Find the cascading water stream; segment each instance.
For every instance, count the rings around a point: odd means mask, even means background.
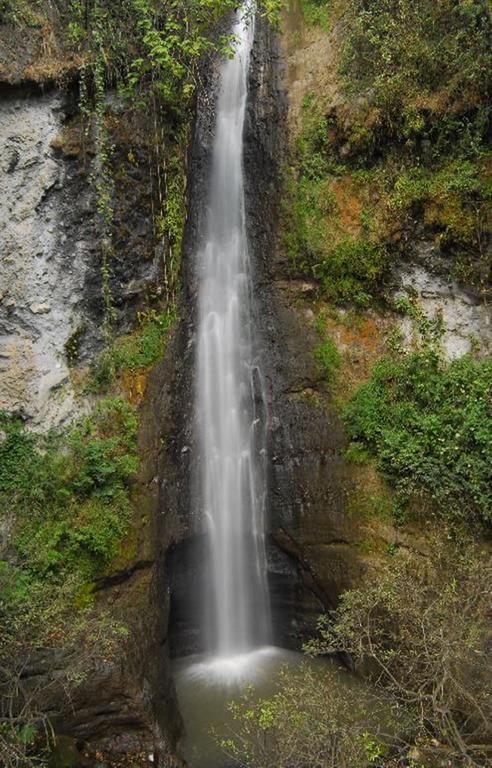
[[[205,231],[201,233],[204,246],[197,255],[198,305],[197,381],[195,402],[200,453],[198,486],[208,541],[208,576],[203,578],[206,654],[178,659],[174,666],[179,705],[186,726],[180,749],[192,768],[223,768],[230,763],[219,745],[221,738],[227,739],[236,725],[228,704],[246,684],[253,683],[258,698],[271,696],[277,689],[279,670],[286,665],[294,674],[300,663],[309,665],[314,674],[330,674],[333,685],[345,684],[336,669],[328,670],[321,659],[305,660],[300,654],[268,645],[272,638],[264,534],[266,490],[266,411],[260,371],[255,363],[252,282],[246,225],[243,168],[243,131],[245,120],[249,63],[254,34],[251,0],[245,0],[242,10],[237,12],[233,31],[236,39],[235,56],[221,63]]]
[[[205,603],[209,620],[207,642],[209,654],[228,662],[268,642],[270,638],[270,619],[263,526],[266,492],[264,403],[260,373],[253,360],[251,276],[245,217],[243,166],[243,131],[246,109],[249,63],[254,34],[254,20],[247,1],[236,17],[233,32],[236,40],[234,57],[221,64],[204,247],[199,255],[199,311],[196,407],[200,448],[200,489],[209,542],[210,578],[206,584]]]

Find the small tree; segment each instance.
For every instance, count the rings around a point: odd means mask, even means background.
[[[408,739],[421,744],[424,754],[428,746],[445,751],[449,758],[471,765],[483,766],[487,754],[492,754],[492,680],[487,658],[488,623],[492,590],[492,571],[490,559],[471,546],[458,549],[440,544],[433,547],[431,559],[402,553],[395,557],[374,582],[360,589],[345,593],[333,624],[323,622],[320,629],[321,639],[310,645],[314,653],[343,650],[352,656],[360,668],[368,671],[376,687],[389,693],[393,701],[411,715],[412,728]]]
[[[336,615],[320,622],[320,637],[309,644],[308,652],[317,655],[344,651],[352,656],[360,673],[369,678],[372,686],[362,686],[360,678],[347,677],[353,684],[339,685],[328,663],[324,669],[305,666],[296,673],[289,669],[281,673],[277,692],[271,699],[257,701],[251,691],[233,705],[235,727],[229,738],[222,741],[223,748],[239,765],[251,768],[367,768],[372,765],[387,768],[406,766],[427,768],[489,765],[492,752],[492,695],[490,670],[487,665],[487,623],[492,587],[492,571],[489,559],[472,546],[457,548],[436,543],[429,558],[403,552],[397,553],[374,581],[344,595]]]
[[[270,700],[255,699],[254,689],[247,691],[241,700],[233,703],[231,709],[236,727],[231,730],[230,737],[221,740],[222,749],[239,765],[251,768],[364,768],[386,753],[389,733],[394,732],[396,725],[391,709],[383,699],[373,695],[356,681],[342,678],[335,668],[328,664],[323,668],[305,663],[297,671],[287,666],[279,673],[278,690]]]

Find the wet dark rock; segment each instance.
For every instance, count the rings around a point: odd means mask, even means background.
[[[357,528],[346,515],[346,491],[351,482],[342,454],[346,439],[338,416],[322,386],[312,351],[317,341],[312,321],[295,310],[290,297],[290,274],[278,238],[281,164],[286,158],[286,94],[283,88],[282,66],[276,34],[260,22],[254,51],[250,87],[249,117],[246,137],[245,160],[247,183],[247,208],[255,269],[255,291],[257,298],[257,337],[258,358],[266,385],[269,416],[269,572],[277,642],[294,647],[314,632],[316,619],[320,612],[335,607],[341,591],[357,582],[364,568],[353,545]],[[301,286],[302,295],[312,290],[312,285]]]

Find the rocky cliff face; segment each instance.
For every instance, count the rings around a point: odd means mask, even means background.
[[[251,240],[256,267],[258,353],[267,389],[269,429],[269,570],[278,642],[298,648],[300,640],[313,632],[316,618],[320,611],[334,606],[341,591],[357,580],[364,568],[350,544],[356,534],[345,510],[346,487],[350,480],[341,453],[345,443],[342,427],[330,400],[322,391],[320,379],[312,351],[316,342],[311,313],[308,317],[295,309],[295,294],[299,286],[290,277],[278,231],[282,164],[287,160],[289,93],[284,77],[285,63],[278,36],[261,25],[252,70],[250,107],[246,141],[246,164],[248,183],[248,212],[252,234]]]
[[[103,303],[101,285],[101,229],[94,189],[89,180],[94,169],[93,150],[76,113],[75,97],[70,91],[54,90],[44,93],[34,84],[23,88],[4,88],[0,109],[0,135],[4,148],[0,181],[2,200],[0,223],[2,255],[0,274],[2,289],[0,308],[1,350],[0,375],[0,408],[20,415],[38,429],[46,429],[72,420],[87,407],[87,402],[74,385],[71,369],[84,366],[92,360],[102,341]],[[150,152],[149,142],[142,140],[142,125],[132,121],[133,135],[126,133],[124,110],[117,100],[111,100],[113,160],[119,179],[115,194],[115,253],[110,266],[110,286],[116,313],[115,333],[128,331],[135,322],[136,310],[146,308],[149,296],[158,294],[159,256],[153,249],[149,161],[139,164]],[[134,161],[128,161],[130,143],[133,148]]]
[[[0,104],[0,138],[3,148],[0,173],[0,287],[0,409],[21,417],[29,427],[41,432],[68,424],[89,409],[92,398],[83,392],[79,382],[101,347],[103,310],[100,243],[101,232],[91,174],[95,160],[80,123],[72,90],[51,88],[45,93],[33,82],[18,87],[3,86]],[[116,561],[95,586],[98,611],[109,613],[130,630],[121,658],[114,661],[95,656],[82,683],[65,695],[63,673],[70,661],[62,650],[41,654],[26,667],[24,678],[61,737],[62,757],[73,764],[88,765],[97,751],[110,760],[127,759],[145,765],[157,750],[165,757],[172,749],[180,726],[169,669],[167,645],[168,619],[167,586],[163,580],[162,551],[171,536],[159,513],[157,474],[162,430],[156,414],[161,414],[165,430],[172,431],[168,404],[160,411],[161,382],[171,378],[172,360],[155,374],[140,410],[140,472],[133,485],[134,511],[131,533]],[[115,332],[129,331],[135,325],[137,309],[149,310],[159,295],[159,254],[154,251],[149,164],[151,145],[142,125],[133,119],[131,135],[120,103],[111,99],[113,158],[120,184],[114,194],[115,255],[111,265],[110,283],[115,309]],[[9,536],[1,557],[9,556]],[[128,160],[130,142],[134,153]]]
[[[420,244],[420,253],[425,257],[402,269],[398,276],[399,287],[395,291],[395,297],[404,294],[414,295],[425,315],[431,317],[441,316],[443,322],[444,332],[442,343],[445,356],[450,361],[478,348],[482,354],[489,354],[492,347],[492,311],[490,305],[474,291],[470,290],[454,281],[446,278],[432,270],[432,246],[429,253],[429,245],[424,242]],[[405,339],[410,342],[412,334],[411,324],[407,318],[399,322]]]
[[[39,427],[46,428],[75,417],[78,408],[70,381],[65,346],[70,336],[82,321],[81,305],[85,280],[95,246],[89,193],[74,180],[73,166],[55,151],[55,144],[62,130],[65,97],[60,91],[47,94],[14,91],[3,96],[0,112],[0,135],[3,147],[0,192],[2,200],[0,227],[2,242],[0,323],[1,331],[0,407],[11,412],[19,412]]]
[[[261,25],[252,69],[249,119],[246,137],[246,163],[248,183],[248,208],[256,268],[258,351],[268,390],[270,449],[269,507],[270,521],[269,569],[279,642],[295,646],[314,631],[316,616],[336,606],[340,593],[361,583],[370,570],[377,570],[392,547],[407,547],[419,553],[426,553],[425,536],[416,524],[397,528],[384,510],[391,506],[391,492],[371,465],[363,469],[344,460],[346,439],[338,410],[313,353],[319,341],[315,320],[320,311],[325,312],[316,284],[299,276],[288,260],[281,230],[282,178],[298,134],[304,100],[314,90],[343,110],[346,106],[336,84],[335,30],[331,37],[320,28],[306,27],[297,2],[293,1],[283,19],[284,33],[281,39]],[[440,316],[443,324],[443,352],[449,360],[477,348],[483,353],[490,350],[491,307],[475,291],[444,276],[434,246],[423,237],[414,239],[404,263],[394,270],[392,296],[411,295],[426,317]],[[360,324],[350,327],[342,310],[337,321],[325,320],[341,350],[351,357],[345,368],[347,391],[367,376],[373,363],[384,353],[383,339],[398,328],[406,345],[412,343],[413,331],[410,321],[389,311],[369,310],[361,314]]]
[[[269,577],[275,616],[276,642],[298,648],[302,638],[312,634],[318,612],[335,605],[340,592],[358,580],[365,567],[352,544],[357,537],[356,527],[345,512],[347,489],[352,483],[341,454],[345,441],[341,424],[322,387],[312,351],[316,339],[312,319],[295,310],[293,291],[299,286],[289,280],[288,269],[277,237],[278,209],[280,202],[280,170],[287,151],[285,124],[287,103],[279,36],[261,20],[257,27],[251,67],[248,118],[245,133],[245,166],[248,222],[254,269],[254,290],[256,298],[256,352],[266,387],[269,430]],[[162,506],[180,521],[177,538],[166,559],[171,587],[171,645],[173,653],[181,655],[201,650],[199,636],[200,599],[203,568],[203,524],[199,516],[192,481],[196,450],[193,427],[194,302],[196,294],[193,259],[197,246],[197,231],[203,214],[214,107],[203,95],[190,165],[192,169],[189,216],[184,258],[184,299],[187,315],[181,329],[180,361],[176,383],[175,420],[179,427],[161,466]],[[213,67],[204,76],[210,87],[214,79]]]

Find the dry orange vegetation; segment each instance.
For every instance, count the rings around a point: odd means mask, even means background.
[[[148,377],[148,370],[135,369],[137,370],[125,370],[121,373],[120,382],[121,388],[127,400],[134,406],[139,405],[143,398],[147,389]]]
[[[368,311],[363,314],[339,313],[324,315],[324,326],[330,337],[335,340],[342,356],[339,380],[340,386],[335,388],[335,394],[347,401],[359,385],[369,378],[373,365],[385,353],[388,336],[394,326],[394,319],[391,315],[383,316],[373,311]]]
[[[336,179],[332,182],[331,187],[336,199],[340,225],[345,234],[356,236],[361,232],[361,214],[363,206],[356,186],[353,182],[351,175],[349,174]]]

